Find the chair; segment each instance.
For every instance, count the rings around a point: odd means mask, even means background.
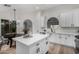
[[[9,39],[2,37],[4,36],[0,36],[0,51],[2,46],[2,45],[7,44],[8,40]]]

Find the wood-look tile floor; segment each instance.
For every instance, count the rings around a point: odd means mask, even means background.
[[[16,52],[16,50],[15,46],[14,46],[10,48],[9,45],[3,45],[1,49],[0,54],[15,54]]]
[[[49,47],[48,54],[75,54],[75,49],[73,48],[68,47],[56,44],[51,43],[50,45],[49,43]],[[1,50],[0,53],[1,54],[16,54],[16,48],[15,47],[9,48],[9,45],[4,45]]]
[[[75,54],[75,49],[73,48],[61,45],[51,43],[50,45],[49,43],[49,49],[48,53],[51,54]]]

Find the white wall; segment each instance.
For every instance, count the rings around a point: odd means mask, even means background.
[[[33,30],[32,28],[33,32],[34,33],[39,32],[42,26],[44,21],[41,19],[42,15],[42,12],[41,11],[37,11],[32,13],[21,12],[23,13],[18,13],[18,17],[19,17],[17,21],[20,23],[18,27],[17,25],[18,29],[17,30],[18,33],[23,31],[24,26],[23,28],[23,22],[28,19],[30,19],[31,20],[33,25]]]
[[[47,20],[51,17],[59,17],[59,14],[65,12],[73,10],[79,8],[79,5],[59,5],[59,6],[52,8],[50,8],[46,10],[33,12],[34,13],[29,13],[21,11],[18,11],[17,9],[16,14],[16,19],[18,23],[17,24],[17,33],[19,33],[23,32],[23,27],[24,29],[23,24],[24,20],[29,19],[32,21],[33,25],[33,33],[37,33],[35,32],[40,31],[41,27],[45,26],[46,28],[47,24]],[[12,9],[9,9],[5,11],[1,11],[0,14],[0,18],[9,19],[11,19],[12,21],[13,17],[13,13]],[[76,32],[79,28],[61,28],[56,31],[70,32]]]
[[[25,20],[30,19],[31,20],[33,25],[33,30],[32,28],[33,32],[36,32],[38,30],[39,26],[38,27],[39,23],[39,20],[38,22],[36,15],[37,17],[37,12],[31,13],[23,12],[22,10],[22,12],[18,10],[16,10],[16,15],[17,27],[17,33],[22,33],[24,28],[23,23]],[[14,18],[13,10],[9,8],[10,9],[7,9],[0,11],[0,19],[5,19],[10,20],[10,21],[14,19],[13,16]]]
[[[20,17],[16,20],[20,23],[19,24],[17,27],[18,27],[17,30],[18,34],[19,32],[23,32],[24,26],[23,24],[25,20],[30,19],[32,21],[32,25],[33,29],[32,28],[33,33],[37,32],[37,31],[39,27],[39,21],[37,19],[37,13],[36,12],[32,13],[29,13],[25,12],[23,13],[18,13],[18,17]]]
[[[47,18],[43,21],[46,21],[44,23],[46,27],[47,25],[47,20],[51,17],[55,17],[59,18],[59,15],[64,12],[70,11],[75,9],[79,9],[79,5],[77,4],[78,5],[73,4],[75,5],[70,5],[66,4],[68,5],[60,5],[56,7],[48,9],[49,10],[45,10],[43,13],[43,17],[44,16]],[[77,32],[77,31],[79,28],[60,28],[56,31],[67,32]]]

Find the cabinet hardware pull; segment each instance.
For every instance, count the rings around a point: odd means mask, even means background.
[[[48,42],[48,40],[46,43],[47,46]]]
[[[37,48],[36,51],[36,53],[39,53],[40,52],[40,48]]]
[[[40,44],[38,43],[35,45],[38,46]]]

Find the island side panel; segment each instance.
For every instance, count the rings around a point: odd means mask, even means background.
[[[16,42],[16,54],[29,54],[29,46],[23,44],[17,41]]]

